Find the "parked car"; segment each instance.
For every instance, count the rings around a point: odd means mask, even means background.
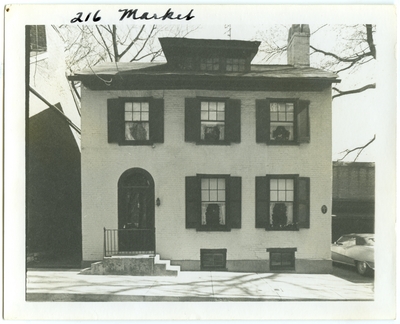
[[[374,234],[347,234],[342,236],[335,242],[331,246],[331,257],[333,262],[341,263],[353,266],[355,266],[358,273],[364,275],[368,272],[374,270]]]

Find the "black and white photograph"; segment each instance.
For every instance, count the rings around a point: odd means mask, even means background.
[[[5,7],[4,124],[4,310],[5,319],[30,320],[214,320],[395,319],[396,119],[396,26],[395,5],[362,6],[174,5],[121,5],[10,5]]]

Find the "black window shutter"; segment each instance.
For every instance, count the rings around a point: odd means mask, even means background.
[[[301,100],[298,103],[297,123],[298,141],[300,143],[309,143],[310,141],[310,137],[309,116],[309,101],[305,101]]]
[[[302,177],[298,177],[297,190],[298,213],[298,228],[310,228],[310,178]]]
[[[151,99],[150,101],[149,120],[149,124],[150,140],[155,143],[164,143],[164,99]]]
[[[108,125],[108,143],[117,143],[121,142],[124,138],[124,105],[122,100],[116,99],[107,99]]]
[[[228,207],[229,205],[229,214],[227,215],[228,221],[228,226],[231,228],[241,228],[241,177],[230,177],[229,196]]]
[[[241,139],[241,101],[237,99],[229,99],[227,102],[227,108],[225,112],[225,139],[227,142],[240,143]]]
[[[201,213],[200,190],[200,184],[199,179],[195,175],[190,177],[186,177],[185,181],[186,199],[186,228],[195,228],[199,227],[201,218]]]
[[[265,143],[268,141],[269,135],[269,100],[256,100],[256,142],[259,143]]]
[[[256,192],[256,220],[255,224],[256,228],[267,228],[269,225],[269,182],[267,177],[263,176],[264,177],[256,177],[256,184],[255,188]]]
[[[185,98],[185,142],[196,142],[200,140],[200,101],[195,98]]]

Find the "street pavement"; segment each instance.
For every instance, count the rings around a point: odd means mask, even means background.
[[[334,272],[339,273],[339,276],[328,274],[261,273],[181,271],[177,277],[145,276],[89,275],[81,275],[78,270],[56,271],[28,269],[27,276],[27,301],[322,301],[366,301],[374,299],[374,292],[373,279],[347,280],[341,278],[347,270],[333,268]]]

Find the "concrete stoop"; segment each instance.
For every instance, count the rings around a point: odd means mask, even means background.
[[[92,263],[90,268],[83,269],[79,274],[96,275],[119,275],[142,276],[177,276],[180,271],[180,266],[176,266],[170,265],[170,260],[161,260],[159,254],[155,255],[144,255],[122,256],[105,257],[102,261]]]

